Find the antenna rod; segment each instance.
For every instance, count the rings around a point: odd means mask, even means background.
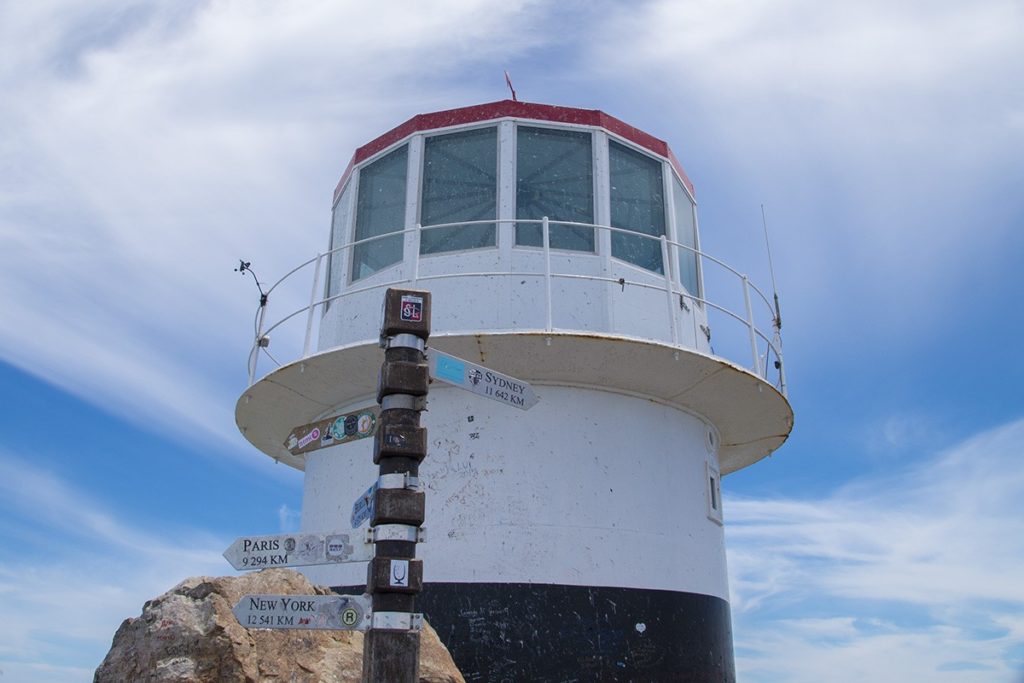
[[[513,87],[509,74],[506,69],[504,72],[506,84],[511,92],[513,102],[514,101],[518,101],[517,99],[516,92]]]
[[[773,292],[775,311],[775,326],[777,330],[781,330],[781,316],[779,300],[775,277],[769,238],[764,204],[762,202],[761,207],[762,219],[769,265],[770,274]]]

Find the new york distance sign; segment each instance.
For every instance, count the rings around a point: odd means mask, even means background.
[[[481,396],[524,410],[531,408],[538,400],[530,384],[524,381],[431,348],[426,351],[431,377]]]
[[[244,595],[232,610],[240,624],[248,628],[291,629],[368,630],[372,615],[371,596],[365,595]]]

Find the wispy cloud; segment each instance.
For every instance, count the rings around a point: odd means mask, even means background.
[[[968,293],[965,282],[989,283],[993,268],[1009,268],[1008,241],[1020,245],[1017,228],[1024,206],[1012,188],[1021,181],[1020,155],[1024,153],[1024,93],[1017,64],[1024,62],[1024,42],[1018,39],[1024,8],[1012,0],[986,0],[971,3],[868,0],[864,2],[819,3],[808,0],[729,0],[722,2],[656,0],[613,10],[585,60],[597,79],[621,79],[649,117],[651,102],[663,104],[665,121],[689,147],[676,150],[683,159],[714,159],[695,171],[699,197],[702,175],[718,173],[736,188],[735,196],[714,197],[736,208],[704,214],[704,245],[728,244],[732,257],[762,270],[764,259],[758,202],[768,204],[776,262],[790,320],[871,320],[884,334],[856,336],[858,345],[884,345],[945,326],[950,306]],[[813,354],[821,346],[814,340],[805,350]]]
[[[1024,420],[982,434],[910,467],[894,466],[890,474],[859,480],[822,499],[727,500],[727,532],[738,662],[745,681],[836,681],[891,680],[976,681],[977,671],[986,671],[986,680],[1012,681],[1024,671],[1024,590],[1018,574],[1024,563],[1024,537],[1019,530],[1024,513],[1024,470],[1019,465],[1024,448]]]
[[[301,522],[301,510],[294,510],[286,504],[281,504],[278,509],[279,532],[284,533],[294,532],[298,530]]]
[[[531,2],[481,2],[401,3],[387,12],[363,3],[95,3],[88,6],[57,2],[6,5],[0,11],[0,89],[0,128],[17,133],[0,138],[0,246],[0,294],[5,300],[5,323],[0,329],[0,357],[115,412],[167,432],[230,445],[239,444],[230,411],[242,386],[256,296],[254,288],[230,271],[237,257],[251,258],[261,277],[271,282],[325,244],[331,192],[354,147],[430,104],[451,106],[467,86],[450,76],[468,60],[497,60],[526,48],[537,39],[527,28],[539,12]],[[309,284],[279,292],[272,303],[279,315],[308,298]],[[457,21],[461,27],[456,40],[448,28]]]
[[[7,522],[0,529],[4,550],[0,560],[0,614],[0,665],[5,681],[51,681],[65,683],[89,679],[110,646],[112,636],[123,619],[138,614],[144,601],[164,592],[189,575],[225,574],[225,563],[220,553],[228,543],[199,530],[137,527],[126,521],[131,514],[97,501],[57,475],[37,467],[28,460],[0,452],[0,513]]]

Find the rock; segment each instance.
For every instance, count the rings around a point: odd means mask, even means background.
[[[361,680],[363,633],[353,631],[335,631],[246,629],[235,619],[231,608],[246,594],[330,595],[330,589],[312,585],[303,575],[288,569],[269,569],[237,577],[195,577],[187,579],[163,595],[145,603],[140,617],[126,619],[115,633],[111,649],[95,673],[94,683],[277,683],[357,683]],[[427,624],[421,633],[420,683],[465,683],[447,650]]]

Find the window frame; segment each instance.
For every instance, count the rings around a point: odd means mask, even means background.
[[[349,253],[346,266],[347,274],[347,283],[349,287],[357,282],[364,281],[390,269],[403,264],[405,259],[405,239],[400,239],[401,248],[399,260],[357,278],[355,271],[356,264],[357,240],[359,209],[359,195],[363,180],[363,171],[402,148],[406,147],[405,182],[401,227],[397,230],[372,237],[379,237],[378,242],[384,242],[384,235],[393,235],[401,238],[407,229],[408,207],[409,200],[408,191],[410,171],[410,161],[413,156],[413,136],[409,136],[382,150],[362,162],[354,169],[350,182],[354,183],[353,188],[354,193],[352,215],[349,227],[348,249]]]
[[[600,225],[598,218],[601,212],[600,199],[601,195],[600,188],[602,174],[607,183],[607,172],[603,174],[599,171],[599,157],[597,148],[600,143],[597,133],[604,130],[600,128],[526,119],[514,119],[512,153],[513,158],[511,166],[511,218],[512,224],[511,237],[513,249],[533,250],[544,250],[543,237],[540,245],[518,244],[518,227],[519,220],[530,221],[539,219],[518,218],[519,166],[518,162],[519,150],[519,128],[528,128],[561,131],[572,133],[585,133],[589,136],[590,144],[591,200],[591,225]],[[579,250],[549,245],[550,250],[568,254],[595,256],[602,254],[600,232],[607,232],[594,229],[593,249],[589,250]],[[550,224],[560,222],[548,216]]]
[[[671,226],[669,202],[670,195],[666,195],[666,181],[665,164],[671,165],[667,159],[629,140],[608,131],[607,141],[606,170],[605,182],[607,186],[608,218],[608,226],[617,230],[626,231],[642,237],[638,239],[652,238],[656,241],[662,234],[668,238],[674,233],[668,232],[675,226]],[[612,147],[613,143],[649,160],[656,162],[660,170],[662,199],[661,205],[663,226],[661,235],[643,233],[624,226],[615,225],[612,216],[613,197],[612,192]],[[672,265],[663,263],[660,272],[614,254],[615,236],[633,237],[623,232],[608,231],[610,236],[610,257],[620,263],[657,277],[664,278],[666,266],[673,273]],[[678,282],[677,274],[673,274],[673,281]],[[663,260],[659,251],[659,260]]]
[[[672,241],[680,245],[684,243],[680,230],[680,223],[675,200],[676,185],[681,188],[688,203],[692,221],[693,245],[695,252],[691,252],[681,247],[675,247],[676,258],[670,259],[675,272],[674,281],[681,286],[686,294],[693,298],[698,306],[703,306],[703,266],[700,256],[700,237],[697,221],[697,203],[687,184],[670,160],[665,162],[669,171],[666,182],[669,199],[666,203],[670,216]],[[683,270],[679,262],[684,253],[692,254],[694,258],[696,292],[691,292],[683,281]]]
[[[351,191],[355,194],[358,173],[353,169],[333,205],[331,213],[331,228],[328,236],[327,253],[323,298],[325,301],[323,309],[325,315],[333,302],[326,299],[341,293],[351,284],[349,280],[351,264],[351,252],[355,250],[349,237],[353,234],[356,201],[350,201],[342,225],[336,226],[337,212],[343,201],[347,192]],[[336,266],[342,269],[338,279],[339,291],[331,293],[331,286]],[[335,247],[336,236],[340,243]]]
[[[439,129],[418,133],[410,138],[420,138],[420,153],[417,165],[415,223],[421,229],[431,227],[422,224],[422,218],[424,190],[426,171],[426,149],[428,139],[477,131],[492,128],[495,132],[495,207],[493,223],[494,245],[431,252],[427,253],[422,252],[422,231],[418,240],[419,244],[415,254],[415,258],[427,258],[464,253],[477,252],[489,249],[500,249],[502,242],[502,232],[499,228],[502,221],[501,210],[501,175],[503,167],[502,160],[501,130],[500,125],[502,120],[498,119],[467,126]]]

